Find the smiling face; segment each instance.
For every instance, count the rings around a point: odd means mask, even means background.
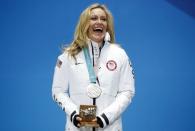
[[[94,8],[96,9],[92,9],[91,12],[89,23],[88,36],[90,39],[96,42],[101,44],[103,42],[105,35],[105,34],[107,30],[107,18],[106,14],[103,9],[99,8]]]

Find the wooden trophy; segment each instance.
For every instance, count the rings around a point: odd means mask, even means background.
[[[79,114],[82,119],[81,123],[80,121],[81,125],[81,126],[92,127],[99,127],[99,126],[95,120],[95,122],[91,120],[94,120],[96,117],[96,106],[94,105],[80,105],[80,110]]]

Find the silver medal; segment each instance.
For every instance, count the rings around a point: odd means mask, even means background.
[[[87,95],[91,98],[95,98],[99,97],[102,91],[100,87],[96,84],[89,84],[87,87]]]

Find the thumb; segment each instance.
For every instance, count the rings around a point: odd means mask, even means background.
[[[96,118],[92,120],[92,122],[96,122],[97,120],[97,118]]]

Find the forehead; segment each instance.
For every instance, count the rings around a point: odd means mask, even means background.
[[[95,15],[106,16],[106,14],[104,10],[100,8],[95,8],[91,10],[91,15]]]

